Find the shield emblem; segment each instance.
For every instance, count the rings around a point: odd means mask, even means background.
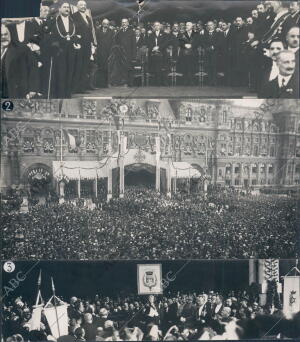
[[[152,288],[156,286],[157,282],[157,278],[154,272],[152,271],[146,271],[144,275],[143,280],[144,286],[149,288],[151,292],[151,290]]]
[[[135,134],[134,138],[135,140],[135,144],[140,147],[145,146],[147,143],[147,135],[145,134]]]

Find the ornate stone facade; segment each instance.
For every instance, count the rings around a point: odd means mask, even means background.
[[[34,164],[44,164],[47,168],[52,168],[52,160],[101,160],[110,153],[118,150],[118,130],[123,132],[127,139],[127,149],[136,148],[155,154],[155,137],[160,136],[161,160],[171,157],[173,161],[183,161],[198,166],[211,176],[211,180],[214,184],[231,185],[238,187],[294,186],[300,183],[300,127],[299,100],[276,100],[263,103],[259,108],[250,108],[237,106],[229,100],[108,100],[85,99],[55,100],[15,101],[13,112],[2,113],[2,172],[1,187],[5,188],[13,184],[27,183],[26,176]]]

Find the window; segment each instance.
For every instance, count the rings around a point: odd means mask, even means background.
[[[188,108],[186,112],[186,122],[191,122],[192,120],[192,109],[190,108]]]
[[[296,173],[300,173],[300,164],[297,164],[295,170]]]
[[[271,174],[272,174],[274,170],[273,167],[274,166],[269,166],[269,168],[268,173]]]
[[[259,153],[259,149],[258,145],[255,145],[254,148],[254,154],[253,152],[254,156],[258,156]]]
[[[219,169],[218,173],[219,177],[222,177],[222,169]]]
[[[235,185],[238,185],[236,186],[240,185],[239,179],[235,179]]]
[[[257,180],[256,179],[252,179],[252,185],[256,185],[257,184]]]
[[[275,146],[272,145],[270,148],[270,155],[271,157],[275,157]]]
[[[257,172],[257,166],[253,166],[252,169],[252,173],[256,174]]]
[[[238,166],[236,167],[235,168],[235,174],[239,173],[240,171],[240,167]]]
[[[95,141],[95,130],[87,130],[86,133],[86,149],[88,153],[95,153],[96,148]]]
[[[225,123],[227,122],[227,111],[225,110],[223,110],[222,117],[222,122]]]

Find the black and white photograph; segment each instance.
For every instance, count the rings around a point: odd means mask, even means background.
[[[3,113],[2,122],[1,187],[2,248],[1,259],[25,260],[45,259],[54,260],[142,259],[151,260],[159,259],[270,258],[294,258],[299,252],[300,125],[299,100],[289,99],[250,100],[158,99],[95,99],[84,98],[57,100],[14,100],[14,110]]]
[[[2,294],[3,304],[3,342],[56,341],[176,341],[217,340],[239,340],[256,341],[260,340],[297,341],[300,337],[300,273],[297,260],[269,259],[250,259],[241,261],[193,260],[148,262],[142,261],[123,261],[69,262],[61,261],[3,262]],[[162,291],[158,294],[154,288],[160,286]],[[140,292],[141,287],[147,289]]]
[[[40,17],[24,18],[3,18],[1,32],[2,98],[48,99],[53,98],[73,98],[85,96],[139,98],[152,97],[257,98],[299,98],[299,1],[258,1],[146,0],[142,1],[126,0],[41,0]]]

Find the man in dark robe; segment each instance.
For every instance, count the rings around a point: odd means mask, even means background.
[[[232,45],[231,43],[232,59],[231,61],[232,65],[232,81],[234,86],[247,86],[247,76],[246,71],[244,65],[244,59],[243,50],[244,44],[248,39],[248,33],[246,28],[241,17],[236,17],[236,27],[232,31]]]
[[[190,21],[186,23],[186,28],[185,32],[181,35],[179,39],[180,45],[180,50],[178,64],[178,71],[183,74],[184,80],[184,85],[194,85],[194,79],[193,81],[194,76],[197,71],[197,60],[195,52],[195,47],[194,45],[195,41],[195,37],[199,34],[193,31],[193,25]]]
[[[134,31],[129,27],[129,23],[128,19],[122,19],[121,25],[121,29],[116,33],[114,41],[114,48],[112,49],[112,53],[109,59],[109,84],[114,85],[132,86],[133,82],[133,65],[136,58],[136,40]],[[120,77],[117,77],[119,73]]]
[[[73,82],[74,88],[74,92],[84,92],[88,87],[89,72],[90,60],[92,54],[93,34],[93,27],[92,20],[87,12],[87,6],[85,0],[78,0],[77,5],[78,11],[71,15],[75,25],[76,34],[80,36],[81,48],[76,51],[75,67],[76,73],[74,73],[74,78]]]
[[[97,64],[99,71],[98,84],[102,87],[107,87],[108,83],[108,59],[110,55],[113,44],[115,32],[109,28],[109,19],[104,19],[101,26],[96,29],[97,48],[96,57]]]
[[[50,80],[51,83],[50,92],[53,98],[71,98],[74,72],[80,72],[80,70],[75,70],[75,64],[76,50],[81,48],[79,38],[76,33],[76,28],[73,20],[70,16],[70,5],[67,3],[63,3],[59,10],[60,14],[51,22],[51,51]]]
[[[208,74],[208,84],[211,86],[216,86],[217,82],[217,66],[219,50],[220,40],[220,33],[215,30],[215,25],[213,21],[209,21],[206,26],[207,29],[204,35],[205,53],[205,69]]]
[[[35,43],[39,45],[39,50],[37,56],[38,63],[39,83],[39,94],[44,98],[46,98],[48,94],[50,65],[51,56],[49,47],[50,45],[50,20],[49,16],[50,10],[49,6],[41,5],[40,10],[40,17],[35,17],[31,22],[34,34]]]
[[[232,69],[231,60],[231,54],[232,34],[232,30],[227,22],[223,21],[222,20],[221,26],[221,30],[219,34],[219,45],[217,61],[217,66],[218,72],[220,75],[224,77],[224,84],[226,85],[230,85],[231,83],[231,67]]]
[[[149,70],[154,76],[154,83],[156,86],[167,85],[166,74],[166,60],[167,62],[166,49],[170,42],[169,35],[161,30],[161,25],[159,22],[155,22],[153,26],[155,30],[150,34],[148,38],[149,60]]]
[[[1,98],[32,98],[36,95],[38,88],[38,77],[36,65],[31,50],[25,45],[16,45],[11,42],[10,33],[6,26],[2,25],[1,30]]]

